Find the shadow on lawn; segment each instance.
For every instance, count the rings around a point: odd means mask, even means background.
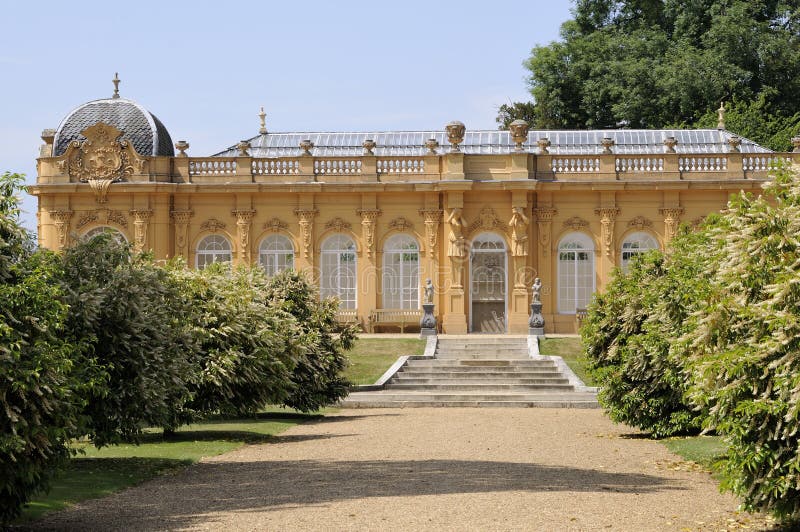
[[[179,473],[119,494],[101,504],[89,505],[62,516],[68,521],[43,522],[44,527],[64,526],[88,529],[109,529],[126,522],[134,529],[159,530],[190,528],[201,524],[211,513],[246,511],[268,512],[279,507],[330,503],[335,501],[379,497],[520,491],[535,492],[592,492],[647,493],[687,489],[681,481],[647,474],[615,473],[581,468],[522,463],[466,460],[333,461],[294,460],[290,461],[204,462]]]

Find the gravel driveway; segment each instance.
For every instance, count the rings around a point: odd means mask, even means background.
[[[406,408],[400,409],[348,410],[293,428],[277,437],[274,443],[254,445],[206,460],[175,475],[162,477],[107,498],[88,501],[72,509],[52,515],[36,525],[43,528],[86,530],[153,530],[176,529],[237,530],[659,530],[721,530],[763,526],[765,519],[736,513],[737,502],[731,495],[722,495],[709,474],[682,462],[661,444],[641,438],[629,428],[610,423],[599,410]]]

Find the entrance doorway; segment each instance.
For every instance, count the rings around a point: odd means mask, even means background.
[[[480,235],[473,240],[470,257],[470,273],[471,331],[478,333],[506,333],[506,319],[507,297],[506,289],[507,267],[507,254],[504,240],[496,234],[485,233]]]

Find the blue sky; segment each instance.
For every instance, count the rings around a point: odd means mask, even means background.
[[[55,127],[70,110],[86,101],[111,96],[113,72],[119,72],[121,96],[138,101],[162,120],[174,140],[185,139],[191,143],[189,155],[208,155],[258,133],[258,108],[264,105],[269,131],[366,131],[440,129],[451,120],[462,120],[470,129],[495,129],[496,107],[507,102],[527,99],[524,62],[533,46],[557,40],[559,25],[570,16],[571,1],[431,2],[408,0],[402,2],[318,1],[301,2],[7,2],[3,7],[4,28],[0,34],[0,171],[24,172],[32,183],[41,130]],[[26,198],[24,224],[35,230],[35,201]]]

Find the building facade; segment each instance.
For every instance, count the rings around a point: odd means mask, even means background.
[[[268,133],[262,110],[259,134],[209,158],[190,155],[188,141],[172,142],[165,126],[147,110],[115,93],[112,98],[88,102],[71,112],[55,130],[44,130],[36,185],[29,188],[38,199],[38,231],[40,246],[61,250],[75,239],[111,230],[139,250],[152,250],[159,260],[181,255],[192,267],[203,267],[213,261],[262,264],[269,274],[288,267],[306,271],[318,282],[322,295],[340,297],[342,318],[379,330],[417,320],[425,279],[433,279],[437,317],[444,333],[527,333],[532,283],[539,276],[546,333],[576,332],[578,316],[596,290],[602,290],[615,267],[624,267],[633,255],[649,248],[665,248],[682,223],[694,224],[725,207],[730,194],[743,190],[757,192],[778,159],[800,160],[800,139],[795,139],[795,154],[777,154],[725,130],[722,112],[718,130],[683,130],[532,131],[520,120],[507,131],[469,131],[457,121],[438,131],[342,133]]]

